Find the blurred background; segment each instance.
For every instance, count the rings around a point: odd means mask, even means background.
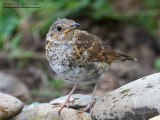
[[[111,45],[114,49],[125,53],[138,59],[138,62],[130,61],[113,63],[110,70],[103,77],[96,93],[96,95],[104,96],[109,92],[123,85],[133,81],[141,77],[155,73],[160,71],[160,0],[86,0],[29,0],[31,1],[23,0],[2,0],[0,12],[0,91],[17,97],[25,103],[28,104],[36,101],[39,102],[48,102],[51,100],[60,96],[67,95],[73,86],[65,82],[52,71],[45,56],[46,33],[47,33],[51,24],[58,18],[67,18],[72,19],[81,24],[79,29],[88,31],[88,32],[98,36],[107,44]],[[80,86],[75,93],[91,94],[94,87],[94,85],[89,86]]]

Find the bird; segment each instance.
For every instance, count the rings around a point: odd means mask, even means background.
[[[69,109],[69,103],[73,102],[75,101],[70,101],[70,98],[79,85],[87,85],[95,83],[95,87],[93,91],[92,99],[85,108],[81,108],[79,111],[79,114],[88,110],[91,110],[94,104],[94,100],[95,92],[97,88],[99,81],[103,75],[110,67],[113,62],[117,61],[136,60],[136,59],[120,52],[115,51],[111,46],[103,44],[102,40],[98,37],[87,32],[87,31],[80,30],[76,29],[81,25],[73,20],[64,18],[58,18],[50,27],[48,32],[46,36],[46,39],[47,43],[45,47],[46,51],[46,56],[53,71],[57,73],[59,77],[60,77],[65,81],[71,84],[75,84],[73,88],[66,99],[64,104],[60,105],[60,109],[58,111],[59,115],[60,114],[62,110],[66,105]]]

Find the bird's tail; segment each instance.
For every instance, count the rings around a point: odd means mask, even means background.
[[[137,59],[129,56],[125,54],[118,52],[119,56],[120,54],[120,59],[121,61],[132,60],[137,61]]]

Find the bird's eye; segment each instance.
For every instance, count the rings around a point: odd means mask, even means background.
[[[60,31],[61,31],[62,27],[61,29],[61,26],[57,26],[57,30]]]

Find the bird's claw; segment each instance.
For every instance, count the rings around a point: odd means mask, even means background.
[[[81,108],[78,112],[78,115],[80,112],[80,114],[88,110],[92,111],[91,110],[93,106],[93,104],[94,103],[90,102],[89,103],[85,108]]]
[[[72,100],[67,102],[66,105],[69,110],[69,103],[74,103],[76,98],[75,98]]]
[[[74,103],[76,98],[75,98],[72,100],[70,101],[69,99],[71,98],[67,98],[64,104],[57,105],[57,107],[61,107],[60,108],[58,111],[59,115],[61,112],[61,111],[65,106],[66,105],[69,110],[69,103]]]

